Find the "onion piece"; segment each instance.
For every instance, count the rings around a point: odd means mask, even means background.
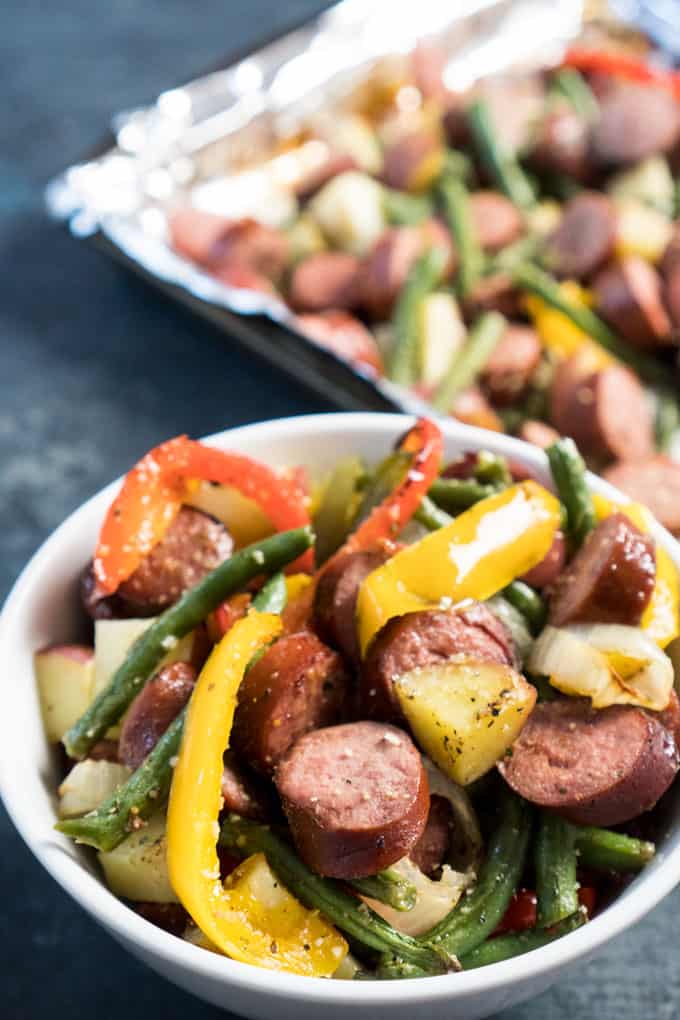
[[[631,704],[657,711],[667,708],[673,684],[673,667],[670,659],[646,633],[639,628],[614,624],[587,624],[562,628],[546,627],[535,643],[528,664],[533,673],[548,676],[552,685],[567,695],[590,697],[594,708],[602,708],[617,704]]]
[[[427,876],[406,856],[391,867],[416,887],[417,897],[415,904],[409,911],[399,911],[385,904],[367,897],[361,897],[370,907],[397,930],[406,935],[417,936],[429,930],[443,918],[457,903],[464,891],[474,880],[474,871],[460,872],[454,870],[448,865],[443,865],[441,877],[434,881]]]
[[[430,794],[440,796],[449,801],[453,815],[453,826],[452,843],[447,862],[455,869],[463,871],[471,870],[476,871],[480,862],[483,850],[483,841],[476,813],[468,794],[447,776],[426,756],[422,755],[422,760],[428,779]]]

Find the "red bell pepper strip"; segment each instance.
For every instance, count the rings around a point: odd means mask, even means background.
[[[94,569],[97,586],[103,596],[111,594],[135,571],[141,561],[164,536],[180,509],[186,493],[186,483],[177,471],[179,463],[184,461],[185,436],[179,436],[156,447],[147,453],[126,475],[121,490],[109,509],[100,533],[94,560]]]
[[[277,531],[295,528],[309,523],[308,500],[305,478],[299,471],[278,474],[267,466],[242,455],[223,451],[180,436],[152,449],[127,473],[120,492],[109,509],[101,531],[94,559],[94,567],[98,588],[102,596],[110,595],[133,574],[143,559],[165,535],[186,498],[189,480],[203,480],[232,486],[259,505]],[[313,554],[311,549],[288,568],[291,573],[313,570]]]
[[[653,85],[671,90],[678,99],[680,99],[680,73],[651,66],[644,60],[636,56],[612,51],[575,47],[570,47],[563,58],[563,65],[587,72],[600,72],[643,84]]]
[[[513,896],[503,918],[493,934],[494,936],[513,932],[519,932],[536,928],[537,912],[537,900],[536,893],[532,890],[520,889]],[[593,916],[596,903],[596,889],[591,886],[581,886],[578,891],[578,897],[580,905],[585,907],[589,918]]]
[[[348,539],[340,550],[342,554],[370,548],[387,539],[395,539],[410,520],[438,474],[443,450],[442,432],[434,422],[422,417],[406,434],[399,445],[399,450],[414,455],[405,479],[379,506],[375,507],[368,517]]]

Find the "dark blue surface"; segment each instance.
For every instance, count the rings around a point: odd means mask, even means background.
[[[324,6],[317,0],[236,0],[189,3],[178,0],[111,0],[106,4],[1,0],[0,65],[0,296],[0,599],[38,543],[75,507],[157,441],[182,431],[197,435],[262,418],[326,410],[322,403],[268,368],[233,351],[206,326],[182,312],[44,219],[41,192],[47,179],[97,141],[111,113],[152,99],[161,89],[186,79],[226,54],[254,42]],[[9,1019],[92,1016],[100,1020],[216,1018],[223,1015],[171,987],[131,959],[70,901],[33,860],[0,810],[0,909],[2,914],[0,960],[0,1015]],[[566,1020],[572,1018],[671,1020],[680,1013],[680,990],[675,919],[680,910],[677,893],[641,925],[532,1004],[502,1013],[502,1020]]]

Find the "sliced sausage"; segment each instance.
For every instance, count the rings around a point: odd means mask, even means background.
[[[609,826],[629,821],[653,807],[672,782],[678,769],[678,750],[670,733],[658,720],[643,710],[632,706],[615,706],[595,711],[585,699],[563,698],[537,705],[512,748],[511,755],[499,765],[500,771],[513,790],[537,805],[554,810],[575,824]]]
[[[185,662],[176,662],[163,668],[148,681],[133,701],[124,719],[119,741],[118,755],[120,762],[135,770],[139,767],[188,701],[192,693],[197,674],[193,666]]]
[[[591,180],[594,170],[593,159],[590,151],[589,124],[568,106],[550,111],[539,121],[534,138],[530,155],[532,166],[539,172],[556,173],[586,184]]]
[[[642,459],[650,455],[654,448],[653,417],[642,386],[633,372],[620,364],[612,364],[589,374],[581,374],[585,364],[577,356],[560,364],[556,370],[551,389],[550,400],[551,421],[558,432],[572,438],[586,455],[633,459]]]
[[[228,751],[224,754],[221,786],[222,810],[228,813],[232,812],[244,817],[260,821],[268,821],[275,812],[274,798],[270,787],[254,774],[246,770],[237,760],[232,752]]]
[[[478,315],[485,311],[497,311],[511,319],[522,315],[521,296],[514,284],[510,274],[502,272],[497,272],[479,279],[465,300],[464,305],[466,320],[474,319]]]
[[[604,268],[598,274],[593,283],[597,311],[617,332],[633,346],[644,349],[656,349],[673,343],[671,324],[663,303],[661,278],[655,268],[641,258],[631,255]]]
[[[485,396],[477,386],[468,388],[457,395],[450,412],[457,420],[472,426],[498,432],[504,432],[503,423]]]
[[[318,874],[346,880],[375,874],[409,853],[424,832],[429,808],[428,780],[418,751],[406,733],[392,726],[366,721],[361,721],[314,731],[301,738],[278,767],[275,780],[299,855]]]
[[[183,934],[189,922],[189,916],[184,907],[178,903],[140,902],[134,902],[134,910],[146,920],[158,927],[178,937]]]
[[[542,561],[519,578],[525,583],[538,589],[542,589],[553,585],[561,574],[565,566],[567,557],[567,542],[563,532],[559,529],[556,533],[550,549]]]
[[[466,657],[517,666],[517,655],[511,635],[497,617],[481,603],[459,611],[423,610],[391,618],[379,631],[368,648],[361,671],[361,701],[365,717],[397,721],[402,718],[399,702],[393,688],[393,679],[415,668],[448,661],[457,657]]]
[[[89,751],[87,757],[92,760],[99,761],[106,761],[114,763],[119,762],[119,750],[118,741],[110,739],[100,739]]]
[[[559,277],[587,278],[606,262],[613,252],[616,238],[617,218],[615,205],[609,197],[599,192],[586,191],[578,194],[566,203],[560,223],[547,240],[545,256],[550,266]]]
[[[323,639],[343,653],[350,662],[358,663],[361,659],[358,641],[355,614],[359,588],[368,575],[381,566],[395,553],[389,546],[376,548],[343,555],[333,560],[321,575],[316,588],[314,607],[314,617],[316,628]]]
[[[542,449],[546,449],[560,438],[560,433],[549,425],[541,421],[530,419],[523,422],[518,433],[519,438],[536,446]]]
[[[654,589],[656,576],[655,546],[652,538],[641,533],[624,513],[614,513],[600,522],[589,535],[581,548],[558,580],[550,600],[549,622],[557,627],[577,622],[617,623],[632,626],[638,625]]]
[[[500,341],[488,360],[482,374],[482,383],[496,406],[506,406],[513,403],[527,388],[541,360],[542,350],[541,342],[535,330],[530,327],[517,324],[509,324]]]
[[[289,293],[290,302],[295,309],[305,312],[319,312],[330,308],[341,309],[354,309],[360,302],[361,262],[355,255],[342,252],[321,252],[310,256],[298,263],[292,274]]]
[[[373,335],[361,321],[349,313],[334,308],[317,314],[299,315],[295,321],[296,326],[313,342],[331,351],[365,373],[375,376],[382,374],[383,364],[380,350]]]
[[[620,86],[604,96],[600,104],[600,116],[592,127],[591,142],[593,153],[598,162],[607,165],[634,163],[656,153],[668,152],[680,137],[680,111],[671,91],[628,83]]]
[[[190,208],[175,212],[170,221],[171,242],[176,251],[214,271],[222,267],[232,266],[251,270],[269,280],[278,281],[286,268],[289,256],[288,240],[284,234],[251,218],[232,220]]]
[[[672,688],[668,706],[661,712],[652,713],[652,717],[657,719],[672,735],[676,744],[680,749],[680,700],[675,690]]]
[[[266,775],[270,774],[296,740],[309,731],[334,724],[345,716],[349,685],[349,678],[341,657],[325,645],[310,631],[280,637],[248,671],[241,685],[232,733],[231,743],[236,752],[256,770]]]
[[[647,506],[661,524],[674,534],[680,532],[680,463],[663,454],[658,454],[640,462],[623,461],[609,467],[604,473],[605,479],[621,490],[632,499]]]
[[[409,854],[411,860],[425,875],[433,875],[446,861],[451,843],[454,818],[451,805],[447,798],[434,794],[430,798],[430,803],[426,826],[422,835]]]
[[[421,129],[410,131],[401,135],[385,147],[384,153],[383,180],[389,187],[403,191],[418,192],[428,188],[441,169],[443,158],[443,150],[441,142],[437,135],[431,131]]]
[[[209,270],[212,275],[226,286],[237,289],[253,291],[270,296],[278,296],[277,289],[269,278],[247,266],[235,263],[226,263]]]
[[[81,573],[79,580],[79,594],[81,604],[85,612],[92,620],[105,619],[121,619],[134,614],[126,610],[124,603],[115,595],[104,597],[100,595],[94,572],[93,562],[91,559]]]
[[[676,339],[678,329],[680,328],[680,264],[678,264],[665,275],[663,286],[663,299],[674,328],[674,339]]]
[[[432,219],[418,226],[393,227],[386,230],[376,242],[364,261],[361,276],[362,305],[374,320],[384,320],[388,318],[413,265],[428,247],[440,245],[447,253],[447,263],[444,276],[449,276],[455,269],[456,257],[450,233],[438,220]]]
[[[470,197],[470,210],[473,228],[480,245],[486,251],[494,253],[504,248],[519,238],[524,232],[523,220],[520,213],[510,200],[500,193],[488,190],[474,192]]]
[[[143,617],[155,615],[176,602],[182,594],[193,587],[215,568],[230,557],[233,549],[233,540],[224,525],[209,515],[191,507],[183,506],[163,538],[144,559],[135,572],[119,588],[117,594],[128,614]]]

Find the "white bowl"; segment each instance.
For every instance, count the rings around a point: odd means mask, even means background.
[[[423,979],[388,982],[350,982],[322,980],[268,972],[212,954],[165,933],[136,914],[108,891],[97,870],[93,855],[54,832],[56,767],[43,733],[33,673],[32,652],[46,644],[71,641],[80,629],[75,579],[94,546],[102,517],[116,490],[115,482],[74,512],[35,554],[9,595],[0,622],[0,660],[2,664],[2,712],[0,716],[0,793],[19,832],[42,865],[113,937],[160,974],[211,1003],[255,1018],[294,1016],[300,1020],[318,1018],[320,1008],[329,1020],[363,1017],[411,1020],[417,1008],[426,1007],[428,1020],[475,1020],[541,993],[577,961],[585,959],[652,909],[680,880],[680,799],[670,795],[668,833],[661,840],[658,856],[604,913],[577,931],[531,954],[475,971]],[[359,454],[373,462],[381,458],[410,422],[405,416],[359,413],[311,416],[267,422],[215,435],[209,441],[276,465],[303,463],[319,474],[344,455]],[[548,481],[544,453],[520,441],[448,421],[442,423],[449,459],[462,451],[483,447],[522,462]],[[680,569],[680,546],[660,527],[656,535]],[[593,477],[592,488],[607,495],[618,495],[612,487]]]

